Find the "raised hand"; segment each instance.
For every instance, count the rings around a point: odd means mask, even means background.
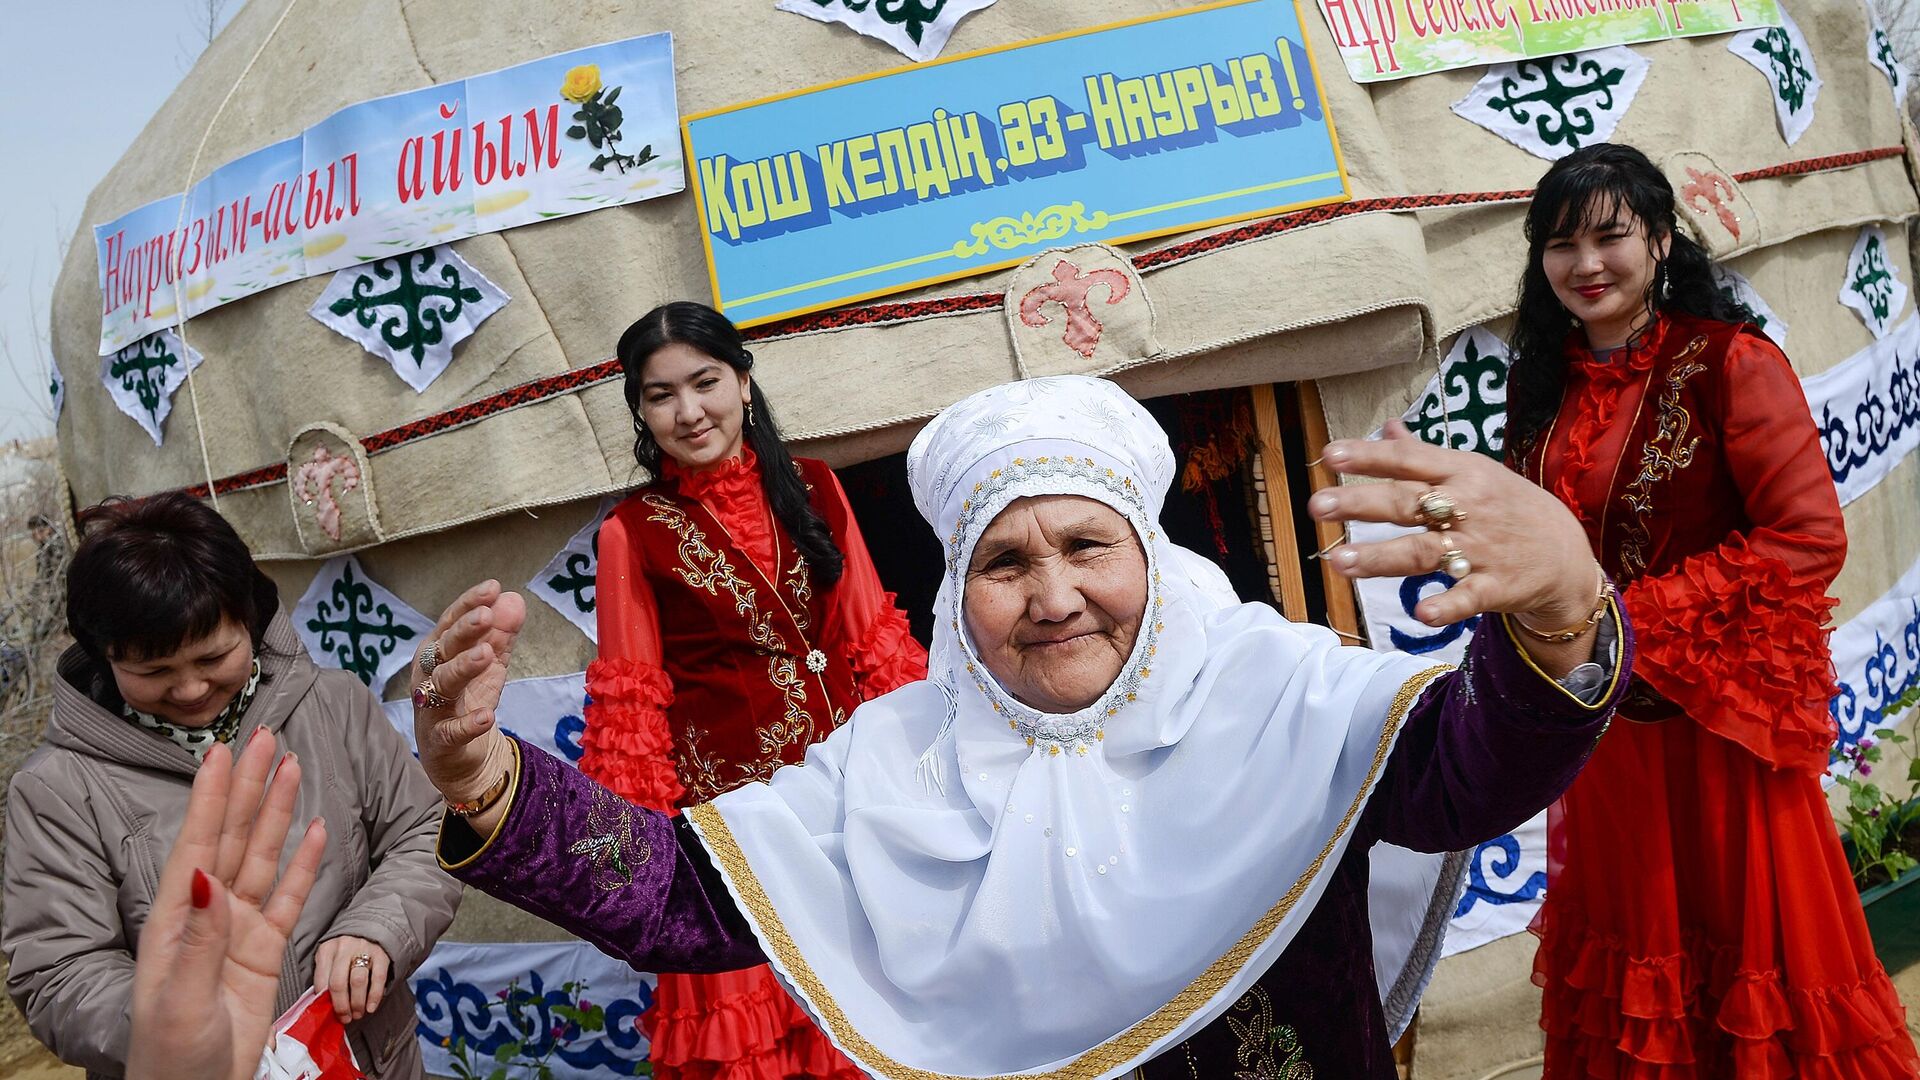
[[[513,763],[513,751],[495,718],[514,644],[525,620],[525,604],[519,594],[502,591],[498,582],[490,580],[469,588],[446,609],[413,666],[415,730],[421,763],[430,780],[450,802],[476,802]],[[421,659],[431,645],[437,657],[429,673],[423,670]],[[433,694],[421,693],[430,677]]]
[[[211,748],[195,779],[182,829],[162,872],[154,905],[137,944],[128,1080],[189,1076],[223,1080],[249,1080],[254,1074],[275,1018],[274,1004],[287,942],[317,874],[327,841],[324,824],[313,820],[283,875],[277,866],[293,816],[301,766],[290,753],[273,769],[275,739],[262,729],[246,746],[236,764],[224,744]]]
[[[1338,545],[1326,554],[1332,567],[1354,578],[1420,575],[1444,568],[1449,552],[1457,552],[1471,570],[1451,588],[1421,601],[1414,614],[1428,625],[1444,626],[1483,612],[1512,612],[1536,628],[1559,628],[1580,622],[1595,608],[1602,578],[1581,525],[1557,498],[1485,456],[1436,448],[1417,439],[1396,419],[1380,440],[1344,440],[1327,444],[1324,460],[1336,473],[1384,478],[1390,482],[1322,489],[1309,499],[1309,512],[1318,520],[1388,522],[1408,526],[1429,524],[1420,507],[1423,493],[1441,491],[1461,512],[1448,531],[1432,530],[1379,542]]]

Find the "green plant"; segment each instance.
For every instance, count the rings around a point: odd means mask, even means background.
[[[553,1058],[577,1040],[606,1030],[606,1010],[583,997],[588,985],[583,981],[570,981],[543,995],[521,988],[516,979],[485,1005],[477,1030],[493,1031],[492,1014],[498,1009],[515,1035],[488,1049],[457,1035],[443,1041],[452,1058],[452,1069],[457,1080],[506,1080],[516,1067],[539,1080],[554,1080]],[[633,1076],[651,1076],[650,1063],[638,1062],[633,1065]]]
[[[1908,743],[1907,737],[1890,728],[1881,728],[1842,753],[1841,758],[1853,766],[1851,773],[1836,779],[1848,791],[1847,818],[1843,824],[1856,884],[1863,889],[1897,878],[1920,863],[1920,784],[1920,757],[1908,763],[1904,795],[1891,795],[1869,778],[1881,760],[1883,745]]]

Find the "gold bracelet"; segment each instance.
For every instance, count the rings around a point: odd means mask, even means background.
[[[454,815],[463,818],[470,818],[491,809],[508,792],[517,771],[514,763],[509,763],[498,778],[473,801],[464,801],[447,800],[448,811]]]
[[[1597,625],[1607,610],[1615,594],[1614,585],[1601,569],[1601,580],[1595,606],[1585,618],[1564,628],[1544,632],[1531,626],[1517,614],[1512,615],[1512,622],[1533,638],[1549,643],[1567,643],[1575,640]]]

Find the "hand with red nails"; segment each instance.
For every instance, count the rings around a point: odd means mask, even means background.
[[[1582,526],[1557,498],[1492,459],[1476,454],[1442,449],[1420,441],[1397,419],[1389,421],[1382,440],[1341,440],[1327,445],[1323,460],[1337,474],[1389,481],[1324,488],[1309,498],[1308,510],[1317,521],[1378,522],[1410,526],[1431,525],[1420,502],[1426,492],[1442,492],[1460,512],[1445,532],[1435,528],[1378,542],[1340,544],[1325,554],[1336,571],[1353,578],[1414,576],[1442,570],[1453,552],[1464,558],[1471,571],[1442,593],[1423,599],[1414,610],[1417,617],[1430,626],[1445,626],[1484,612],[1511,613],[1536,630],[1581,624],[1599,603],[1604,575],[1596,563]],[[1518,640],[1556,678],[1591,658],[1595,635],[1588,633],[1568,642],[1550,642],[1523,635]]]
[[[489,580],[469,588],[443,612],[429,641],[438,643],[438,661],[431,670],[432,684],[445,705],[415,696],[415,730],[421,766],[450,804],[478,804],[517,763],[508,737],[499,730],[495,717],[512,651],[526,614],[524,600],[516,593],[502,591],[498,581]],[[469,824],[482,835],[490,833],[506,802],[498,800],[489,810],[469,817]],[[417,656],[410,677],[417,688],[427,679]]]
[[[163,869],[152,912],[139,938],[132,996],[132,1030],[126,1076],[130,1080],[188,1076],[210,1080],[251,1080],[272,1027],[279,976],[291,933],[317,875],[326,843],[325,827],[318,819],[309,824],[292,860],[276,882],[278,863],[292,822],[301,765],[289,754],[274,769],[275,739],[265,734],[250,741],[235,762],[224,744],[212,747],[195,777],[183,827]]]

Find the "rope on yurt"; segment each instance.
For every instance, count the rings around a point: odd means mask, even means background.
[[[189,207],[193,179],[214,126],[245,79],[251,72],[299,0],[289,1],[210,117],[191,159],[182,188],[180,211],[176,221],[175,236],[182,232]],[[186,381],[193,407],[195,428],[210,500],[217,511],[219,497],[211,464],[201,403],[198,397],[193,372],[194,365],[188,360],[187,321],[180,273],[176,270],[172,277],[178,335],[182,353],[181,362],[186,365]]]

